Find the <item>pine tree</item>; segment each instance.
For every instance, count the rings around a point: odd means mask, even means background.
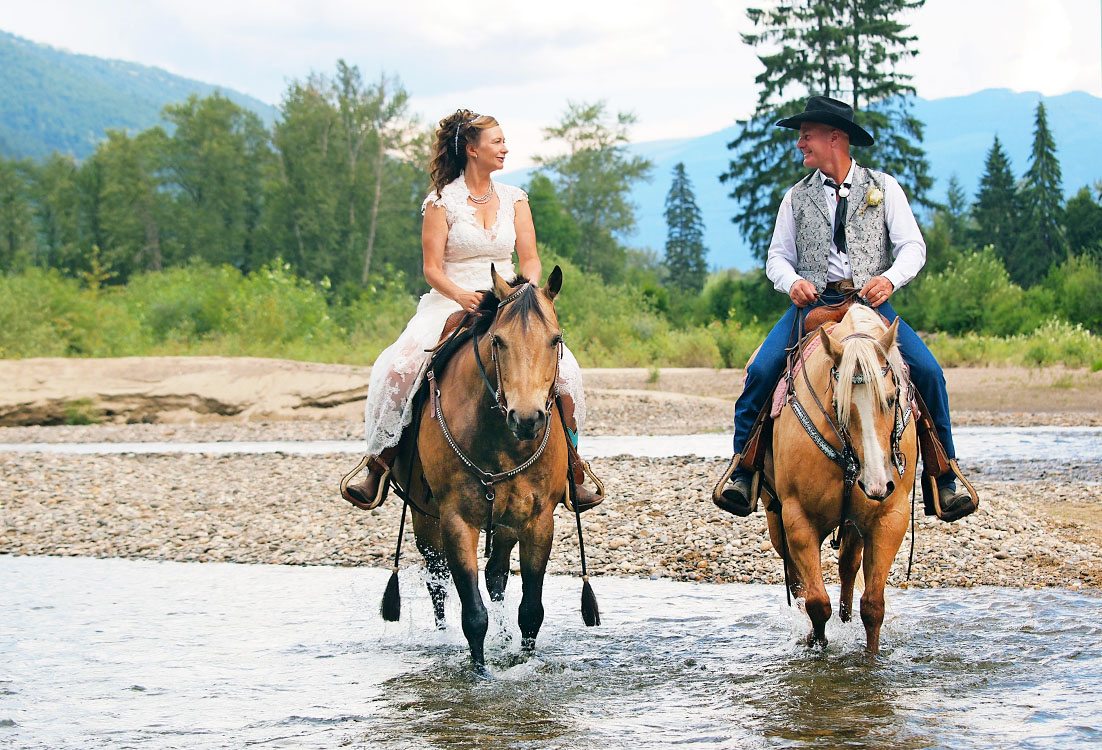
[[[978,247],[992,245],[997,255],[1005,262],[1014,245],[1014,239],[1018,230],[1019,215],[1018,198],[1009,159],[996,135],[986,158],[984,172],[972,211],[975,227],[974,244]]]
[[[665,216],[668,228],[665,255],[665,260],[671,284],[685,291],[695,293],[700,291],[706,278],[706,249],[703,244],[703,234],[704,226],[699,208],[683,163],[678,163],[673,170],[673,178],[665,204]]]
[[[964,241],[968,224],[968,204],[966,195],[955,173],[950,178],[947,189],[946,205],[944,210],[952,244],[958,244]]]
[[[786,190],[806,173],[791,131],[775,127],[776,121],[802,111],[807,93],[842,99],[853,105],[856,121],[873,134],[876,145],[852,150],[856,161],[893,174],[918,204],[929,205],[926,195],[932,184],[921,146],[922,124],[909,114],[909,97],[916,93],[907,76],[896,69],[900,62],[917,54],[914,36],[905,35],[906,26],[897,19],[902,13],[922,6],[925,0],[853,0],[844,4],[819,0],[780,0],[771,8],[751,8],[746,13],[759,32],[742,36],[745,44],[770,50],[758,57],[766,69],[754,80],[761,86],[754,115],[740,122],[740,133],[727,147],[735,153],[720,181],[733,183],[730,196],[739,203],[739,212],[732,218],[758,258],[764,258],[774,224],[777,209]]]
[[[1043,102],[1037,105],[1031,166],[1024,176],[1021,192],[1021,233],[1006,260],[1007,269],[1012,279],[1023,286],[1031,286],[1040,281],[1052,265],[1066,259],[1068,250],[1066,238],[1063,232],[1063,203],[1061,170],[1056,156],[1054,140],[1048,126]]]

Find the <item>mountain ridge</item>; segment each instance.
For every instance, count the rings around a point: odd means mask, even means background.
[[[970,202],[975,198],[988,150],[997,134],[1010,159],[1015,178],[1020,179],[1028,167],[1033,136],[1036,102],[1043,100],[1062,168],[1065,197],[1102,178],[1102,156],[1092,147],[1102,128],[1102,99],[1080,91],[1045,98],[1039,92],[1014,92],[1008,89],[986,89],[968,95],[929,100],[915,97],[911,111],[925,124],[924,145],[935,182],[931,195],[933,201],[944,202],[950,176],[956,174]],[[730,219],[737,209],[726,185],[719,184],[718,175],[727,169],[730,153],[725,146],[737,136],[738,125],[695,137],[635,143],[628,145],[629,153],[651,159],[655,164],[651,182],[635,184],[630,195],[637,208],[637,231],[620,239],[630,246],[664,252],[666,229],[663,211],[674,165],[682,160],[692,183],[704,223],[709,265],[714,268],[736,267],[745,270],[757,265],[748,246]],[[504,174],[502,179],[524,185],[535,168]],[[1087,158],[1070,158],[1085,153]]]
[[[217,91],[239,105],[256,113],[270,127],[279,113],[273,106],[234,90],[179,76],[159,68],[118,60],[74,53],[0,31],[0,115],[0,156],[42,159],[55,151],[81,159],[90,155],[109,129],[143,130],[162,123],[160,114],[165,105],[186,100],[189,95],[207,96]]]

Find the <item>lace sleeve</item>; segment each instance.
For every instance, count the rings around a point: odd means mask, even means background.
[[[421,211],[422,216],[424,216],[427,210],[430,205],[438,205],[446,208],[443,196],[437,194],[435,190],[434,190],[425,198],[422,204]]]
[[[507,191],[501,191],[506,195],[507,195],[511,203],[522,201],[528,202],[528,195],[523,189],[514,186],[504,185]]]

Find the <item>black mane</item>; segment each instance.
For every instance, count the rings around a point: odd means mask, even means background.
[[[521,315],[522,324],[526,327],[529,316],[533,314],[541,321],[547,322],[546,315],[539,303],[537,296],[537,287],[530,284],[519,297],[504,308],[497,307],[501,301],[492,290],[484,290],[482,300],[476,313],[476,320],[472,327],[472,332],[477,336],[485,335],[500,311],[503,321],[507,321]],[[508,284],[512,290],[530,282],[522,275],[517,275],[515,279]]]

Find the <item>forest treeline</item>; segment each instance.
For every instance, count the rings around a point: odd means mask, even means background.
[[[288,84],[276,123],[269,129],[253,114],[218,94],[165,107],[163,125],[137,133],[112,131],[82,163],[58,154],[42,161],[0,159],[0,356],[99,356],[200,353],[246,354],[367,363],[398,334],[426,286],[421,273],[420,227],[431,126],[409,115],[407,91],[393,75],[366,81],[357,68],[339,61],[335,72]],[[634,119],[598,103],[568,103],[559,122],[547,127],[547,152],[527,186],[546,271],[557,261],[567,270],[561,309],[568,341],[586,366],[740,366],[788,302],[758,270],[707,272],[699,209],[683,167],[666,176],[625,149]],[[970,201],[954,181],[947,202],[920,212],[929,249],[926,270],[892,300],[913,327],[929,333],[932,347],[947,365],[991,361],[1102,367],[1102,348],[1092,331],[1102,330],[1102,184],[1085,186],[1065,202],[1056,155],[1042,105],[1038,110],[1032,163],[1017,177],[996,138],[978,194]],[[670,236],[663,251],[630,249],[621,240],[636,222],[629,190],[641,178],[671,181],[665,210]]]

